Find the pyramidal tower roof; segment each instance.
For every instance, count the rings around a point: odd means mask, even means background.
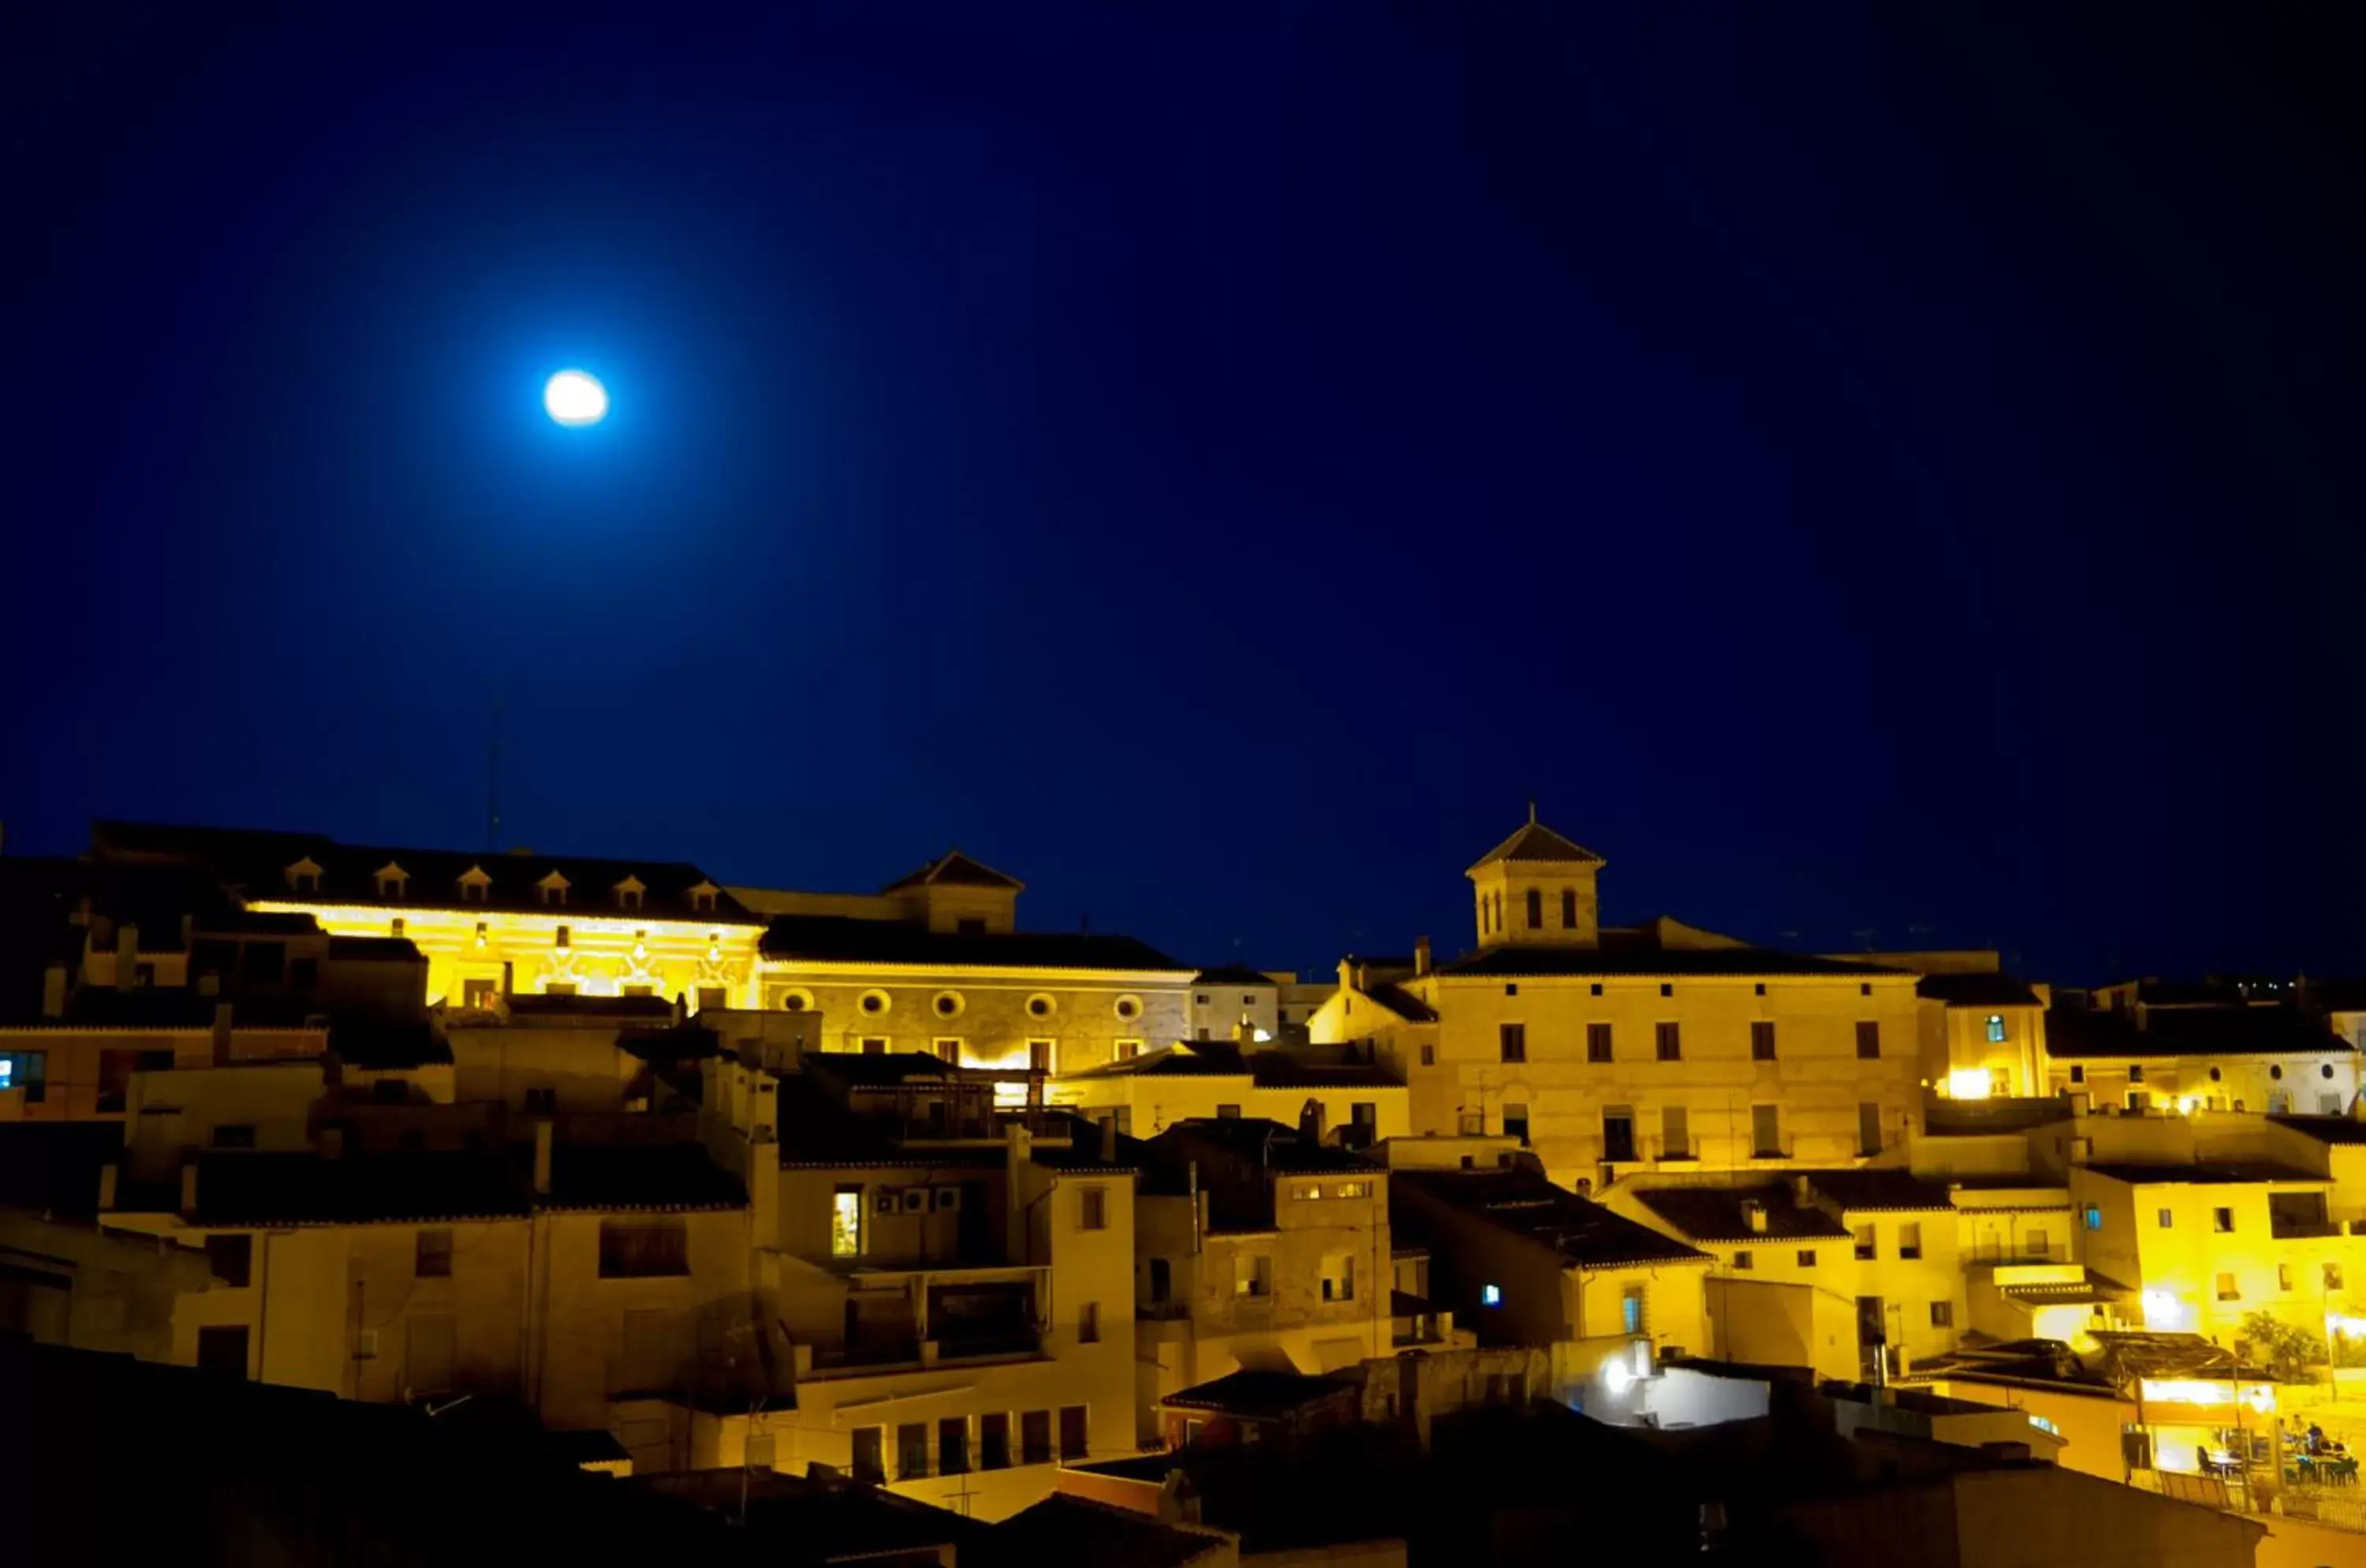
[[[1531,803],[1528,821],[1469,868],[1470,874],[1500,862],[1511,862],[1598,865],[1606,863],[1604,857],[1578,844],[1539,822]]]
[[[1023,890],[1024,885],[1017,879],[997,871],[955,849],[890,884],[883,891],[893,892],[908,886],[954,885]]]

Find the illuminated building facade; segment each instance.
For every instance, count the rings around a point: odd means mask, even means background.
[[[1532,819],[1470,868],[1479,949],[1467,957],[1433,964],[1423,942],[1409,964],[1351,960],[1339,992],[1315,1017],[1315,1042],[1368,1041],[1408,1085],[1414,1130],[1515,1135],[1534,1150],[1555,1180],[1586,1191],[1639,1172],[1741,1170],[1842,1165],[1877,1156],[1910,1136],[1923,1104],[1915,975],[1905,970],[1758,948],[1662,917],[1639,926],[1604,927],[1596,905],[1601,858]]]

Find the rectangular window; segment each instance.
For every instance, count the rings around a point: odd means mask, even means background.
[[[690,1272],[687,1256],[685,1222],[678,1218],[653,1220],[603,1219],[600,1233],[599,1277],[605,1279],[685,1276]]]
[[[1662,1158],[1685,1160],[1691,1156],[1689,1139],[1687,1107],[1672,1104],[1662,1107]]]
[[[2322,1278],[2324,1289],[2328,1292],[2338,1292],[2344,1288],[2342,1265],[2337,1262],[2327,1262],[2322,1265]]]
[[[578,987],[575,982],[546,981],[543,987],[543,994],[555,997],[572,997],[578,995]]]
[[[1797,1251],[1795,1260],[1797,1267],[1810,1269],[1816,1266],[1817,1254],[1814,1248],[1803,1248]]]
[[[1099,1319],[1099,1305],[1096,1301],[1081,1303],[1078,1312],[1077,1338],[1079,1344],[1093,1344],[1100,1341]]]
[[[989,1471],[1008,1468],[1011,1462],[1009,1418],[1008,1413],[993,1412],[979,1416],[980,1469]]]
[[[1661,1061],[1676,1061],[1681,1059],[1681,1038],[1679,1022],[1665,1020],[1655,1024],[1656,1058]]]
[[[2047,1233],[2042,1229],[2032,1229],[2024,1234],[2022,1246],[2022,1255],[2041,1258],[2050,1256],[2050,1242]]]
[[[1354,1255],[1338,1254],[1324,1257],[1321,1262],[1321,1299],[1326,1303],[1345,1303],[1354,1301],[1356,1292]]]
[[[851,1470],[854,1479],[874,1484],[884,1483],[885,1479],[884,1464],[884,1427],[873,1426],[856,1428],[852,1434]]]
[[[1622,1332],[1628,1335],[1640,1335],[1647,1329],[1647,1298],[1645,1286],[1638,1284],[1625,1287],[1621,1297],[1621,1314]]]
[[[1503,1112],[1503,1135],[1518,1139],[1523,1147],[1527,1145],[1529,1134],[1528,1107],[1522,1105],[1506,1105]]]
[[[1898,1256],[1902,1259],[1919,1259],[1921,1256],[1921,1235],[1920,1223],[1910,1222],[1899,1224]]]
[[[209,1269],[214,1279],[230,1287],[243,1288],[250,1284],[253,1237],[246,1235],[218,1235],[208,1238],[205,1248]]]
[[[1081,1405],[1063,1406],[1059,1413],[1060,1458],[1065,1461],[1082,1461],[1089,1457],[1087,1407]]]
[[[1377,1102],[1351,1102],[1351,1127],[1369,1134],[1377,1131]]]
[[[889,1040],[885,1037],[863,1037],[861,1042],[862,1055],[883,1055],[888,1053]]]
[[[1022,1412],[1020,1423],[1021,1434],[1021,1463],[1030,1465],[1048,1463],[1053,1460],[1051,1414],[1048,1410]]]
[[[1772,1061],[1776,1060],[1775,1024],[1768,1021],[1754,1021],[1750,1025],[1752,1059],[1761,1061]]]
[[[493,998],[498,993],[498,983],[490,977],[463,980],[463,1007],[470,1009],[490,1009],[493,1004]]]
[[[2218,1301],[2228,1302],[2240,1300],[2240,1294],[2235,1275],[2230,1272],[2219,1272],[2215,1278],[2215,1294]]]
[[[1637,1159],[1632,1108],[1626,1106],[1606,1106],[1603,1110],[1604,1160],[1611,1162],[1628,1162]]]
[[[2291,1265],[2280,1262],[2277,1267],[2277,1287],[2280,1293],[2290,1293],[2293,1289],[2293,1278]]]
[[[2004,1018],[1998,1014],[1989,1014],[1986,1021],[1986,1038],[1989,1043],[2000,1043],[2005,1042],[2007,1037]]]
[[[1930,1303],[1930,1323],[1932,1327],[1944,1328],[1953,1327],[1952,1303],[1944,1301]]]
[[[897,1427],[898,1478],[907,1480],[926,1477],[930,1472],[930,1427],[925,1422],[902,1423]]]
[[[1050,1039],[1031,1039],[1028,1041],[1029,1065],[1031,1071],[1049,1074],[1053,1071],[1054,1055],[1054,1042]]]
[[[2069,1070],[2069,1081],[2074,1084],[2083,1084],[2085,1080],[2085,1069],[2082,1064],[2073,1064]]]
[[[1606,1023],[1590,1023],[1585,1026],[1585,1059],[1590,1062],[1606,1062],[1610,1060],[1610,1026]]]
[[[1141,1051],[1143,1043],[1139,1040],[1120,1040],[1115,1044],[1115,1056],[1118,1061],[1131,1061],[1138,1058]]]
[[[2083,1207],[2081,1217],[2084,1228],[2090,1232],[2099,1232],[2102,1227],[2102,1219],[2100,1205],[2090,1204]]]
[[[2167,1207],[2161,1207],[2157,1212],[2157,1219],[2158,1228],[2167,1229],[2173,1227],[2173,1211]]]
[[[2141,1064],[2132,1064],[2128,1069],[2127,1079],[2131,1084],[2141,1084],[2145,1082],[2145,1069]]]
[[[1576,890],[1572,889],[1562,889],[1560,897],[1562,927],[1567,930],[1574,930],[1578,928]]]
[[[1732,1268],[1738,1271],[1752,1271],[1754,1268],[1754,1253],[1749,1249],[1740,1249],[1733,1254]]]
[[[837,1187],[832,1194],[830,1222],[830,1250],[833,1258],[851,1258],[860,1256],[862,1248],[862,1190],[860,1186],[849,1185]]]
[[[1237,1103],[1220,1103],[1216,1109],[1219,1120],[1239,1120],[1242,1115],[1242,1107]]]
[[[654,986],[649,984],[636,983],[620,985],[618,995],[628,998],[648,998],[655,995]]]
[[[943,1475],[959,1475],[970,1471],[967,1421],[964,1417],[945,1417],[938,1421],[939,1471]]]
[[[1531,888],[1527,891],[1525,902],[1527,929],[1534,930],[1539,929],[1543,926],[1541,889]]]
[[[555,947],[562,950],[571,948],[571,927],[562,924],[555,928]]]
[[[1425,1042],[1419,1047],[1419,1059],[1422,1066],[1435,1066],[1436,1057],[1436,1048],[1433,1043]]]
[[[2219,1234],[2229,1234],[2235,1230],[2234,1212],[2231,1207],[2218,1207],[2214,1209],[2214,1231]]]
[[[1271,1289],[1271,1258],[1269,1255],[1242,1253],[1235,1256],[1234,1273],[1236,1297],[1258,1300],[1268,1298]]]
[[[1780,1109],[1776,1104],[1756,1104],[1752,1107],[1752,1148],[1753,1157],[1769,1158],[1782,1157],[1784,1154],[1780,1127]]]
[[[960,1066],[962,1043],[959,1038],[948,1037],[936,1037],[933,1042],[934,1054],[946,1064],[956,1066]]]
[[[1853,1232],[1854,1257],[1859,1260],[1872,1260],[1877,1258],[1877,1230],[1874,1224],[1868,1224],[1854,1227]]]
[[[414,1273],[417,1278],[449,1278],[452,1272],[454,1234],[449,1228],[421,1228],[416,1236],[414,1254]]]
[[[1856,1055],[1859,1059],[1877,1059],[1880,1055],[1879,1026],[1876,1021],[1866,1021],[1858,1022],[1855,1026]]]
[[[1526,1062],[1525,1026],[1520,1023],[1504,1023],[1499,1025],[1499,1044],[1501,1060],[1508,1065]]]
[[[1861,1102],[1858,1109],[1860,1155],[1867,1157],[1877,1156],[1883,1149],[1879,1105],[1873,1102]]]

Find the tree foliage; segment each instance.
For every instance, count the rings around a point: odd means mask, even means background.
[[[2327,1361],[2327,1348],[2322,1339],[2306,1329],[2287,1324],[2263,1310],[2255,1310],[2245,1316],[2236,1336],[2235,1348],[2247,1361],[2270,1372],[2280,1382],[2307,1382],[2312,1368]]]

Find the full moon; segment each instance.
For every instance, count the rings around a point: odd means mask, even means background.
[[[571,426],[590,425],[600,422],[608,412],[609,400],[603,386],[592,376],[581,370],[567,369],[553,375],[546,385],[544,400],[546,412],[557,423]]]

